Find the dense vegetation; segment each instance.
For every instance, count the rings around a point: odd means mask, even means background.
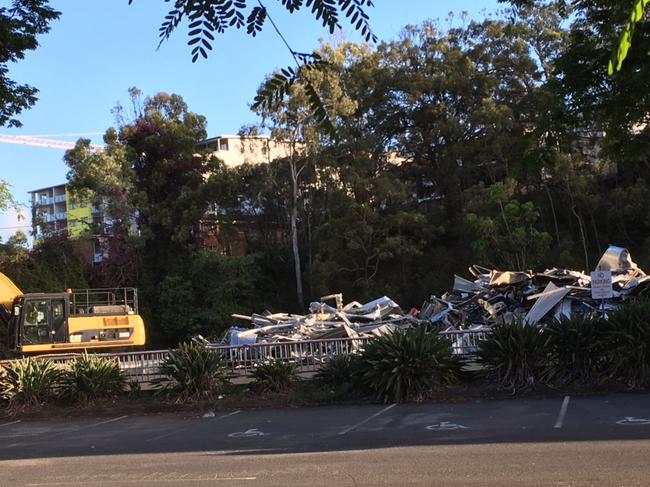
[[[229,168],[196,145],[207,136],[205,118],[190,111],[180,96],[161,94],[145,98],[133,88],[131,109],[117,109],[117,126],[106,131],[107,151],[93,155],[84,140],[66,155],[71,186],[80,193],[91,191],[105,202],[113,223],[106,258],[99,266],[85,267],[73,248],[75,243],[59,236],[43,240],[30,252],[20,235],[0,245],[0,268],[27,291],[59,290],[69,286],[137,285],[152,345],[173,345],[197,333],[217,338],[230,323],[229,314],[269,310],[303,311],[307,302],[335,291],[360,301],[387,294],[407,308],[448,287],[452,276],[474,262],[512,270],[557,266],[591,270],[608,243],[626,246],[641,266],[650,264],[649,128],[645,124],[649,110],[650,29],[640,21],[622,71],[609,78],[606,63],[630,8],[613,0],[590,0],[559,6],[554,2],[519,2],[511,15],[470,22],[454,21],[449,29],[434,21],[407,27],[397,39],[374,46],[345,43],[322,46],[318,54],[327,62],[327,69],[303,72],[282,100],[258,110],[266,130],[300,150],[269,164]],[[218,220],[222,232],[246,233],[248,255],[238,258],[200,249],[204,236],[200,219]],[[335,138],[320,125],[311,112],[309,87],[316,88],[338,133]]]

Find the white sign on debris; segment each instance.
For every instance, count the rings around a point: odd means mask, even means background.
[[[611,271],[595,271],[591,273],[591,291],[592,299],[608,299],[613,297],[612,280]]]

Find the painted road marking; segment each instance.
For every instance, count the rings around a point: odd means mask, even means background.
[[[99,426],[119,421],[128,418],[128,414],[120,417],[113,418],[88,425],[74,425],[69,428],[59,429],[61,430],[47,428],[45,431],[40,431],[29,433],[20,433],[10,437],[25,437],[31,440],[35,438],[44,438],[51,439],[72,433],[76,433],[90,429]],[[8,448],[13,448],[19,446],[23,446],[31,444],[30,441],[23,443],[13,443],[5,446]]]
[[[255,428],[253,429],[249,429],[245,431],[241,432],[236,432],[228,434],[227,436],[231,438],[244,438],[260,436],[268,436],[271,434],[265,433],[264,433]]]
[[[125,419],[129,416],[127,415],[119,417],[118,417],[92,424],[86,427],[82,427],[79,429],[83,429],[90,428],[102,425],[111,423]]]
[[[564,399],[559,412],[554,428],[558,429],[562,428],[568,408],[568,407],[570,400],[570,396],[566,395]]]
[[[0,427],[8,426],[11,425],[16,424],[21,422],[21,420],[17,420],[15,421],[2,424],[0,424]]]
[[[177,434],[187,429],[192,425],[185,425],[184,427],[178,428],[166,433],[145,440],[146,442],[150,442],[165,438]],[[237,414],[241,412],[241,410],[239,410],[214,418],[209,418],[212,420],[217,421]]]
[[[385,408],[360,422],[350,427],[349,427],[338,433],[340,435],[344,435],[357,428],[365,424],[375,418],[388,411],[398,404],[391,404]]]
[[[232,481],[253,481],[257,480],[257,477],[212,477],[201,476],[199,477],[190,478],[186,477],[173,479],[142,479],[112,480],[98,480],[97,482],[103,485],[106,484],[127,484],[149,482],[209,482]],[[77,485],[88,485],[88,481],[78,482],[71,482],[55,482],[35,483],[25,484],[30,487],[51,487]]]
[[[442,422],[433,424],[426,427],[427,430],[432,431],[452,431],[456,430],[469,429],[469,428],[463,425],[448,422],[447,420]]]
[[[649,425],[650,423],[650,419],[639,418],[633,417],[625,417],[627,418],[617,421],[616,423],[620,425]]]

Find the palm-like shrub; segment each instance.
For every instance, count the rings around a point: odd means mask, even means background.
[[[199,343],[183,343],[175,350],[170,351],[168,356],[161,362],[160,373],[166,376],[171,380],[158,381],[158,385],[164,390],[175,393],[179,401],[196,399],[209,397],[223,387],[227,382],[226,359],[222,354]]]
[[[650,387],[650,300],[639,300],[622,306],[610,314],[603,331],[603,340],[607,347],[605,358],[605,374],[612,379],[622,381],[630,387]]]
[[[61,376],[61,371],[51,360],[39,360],[27,358],[10,363],[10,364],[0,369],[0,397],[8,401],[13,406],[34,406],[44,402],[53,396],[53,392]]]
[[[544,330],[548,351],[547,364],[543,379],[551,385],[563,385],[571,383],[590,385],[597,383],[602,372],[603,358],[606,348],[602,336],[605,325],[604,321],[598,318],[585,316],[574,316],[570,318],[562,317],[549,323]]]
[[[281,392],[287,390],[297,379],[297,370],[295,364],[285,363],[275,360],[257,365],[255,369],[251,372],[251,376],[254,380],[253,385],[255,388],[264,392]]]
[[[61,396],[76,402],[88,404],[98,399],[118,396],[125,391],[126,381],[121,372],[117,361],[96,355],[92,355],[84,354],[70,362],[64,372],[61,382]]]
[[[318,371],[313,378],[320,383],[327,386],[338,386],[344,384],[352,384],[355,379],[355,372],[358,367],[359,357],[356,355],[337,355],[328,360]]]
[[[338,395],[348,393],[358,382],[358,372],[360,360],[359,355],[340,355],[333,357],[324,364],[314,376],[315,382],[319,385],[330,389]]]
[[[434,387],[451,383],[460,378],[463,361],[458,357],[453,355],[449,340],[435,333],[429,333],[425,326],[403,330],[397,330],[374,340],[367,345],[361,354],[357,373],[359,381],[379,399],[385,402],[400,402],[419,399],[432,392]]]
[[[547,357],[546,337],[540,328],[527,325],[522,321],[517,321],[511,324],[499,324],[492,327],[485,340],[480,342],[478,354],[480,363],[484,366],[487,377],[495,381],[498,387],[512,389],[514,393],[518,390],[533,387],[542,379]]]

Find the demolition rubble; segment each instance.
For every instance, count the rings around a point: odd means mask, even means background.
[[[469,268],[471,279],[455,276],[452,289],[441,296],[431,296],[420,309],[405,313],[396,302],[385,296],[364,304],[355,301],[344,305],[342,294],[336,294],[323,297],[320,302],[311,302],[308,315],[267,312],[250,316],[236,315],[232,317],[249,322],[247,327],[231,327],[222,340],[223,345],[238,345],[340,338],[369,338],[387,333],[399,328],[429,325],[440,331],[487,331],[492,325],[522,320],[531,326],[549,319],[575,315],[605,315],[632,297],[644,294],[650,289],[650,278],[632,260],[627,249],[610,246],[599,261],[595,273],[588,274],[581,271],[553,268],[540,273],[529,271],[500,271],[474,265]],[[611,286],[605,299],[600,299],[592,275],[605,276],[608,285],[611,275]]]

